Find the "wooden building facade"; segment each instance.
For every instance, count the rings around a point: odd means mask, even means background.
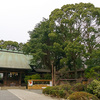
[[[23,77],[28,70],[31,70],[30,63],[30,59],[32,59],[32,56],[28,55],[24,55],[23,53],[19,52],[4,50],[0,50],[0,86],[22,86],[24,82],[23,83],[24,79]]]

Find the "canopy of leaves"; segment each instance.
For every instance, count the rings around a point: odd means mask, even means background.
[[[33,55],[33,59],[32,62],[33,62],[35,67],[40,68],[47,68],[51,69],[51,64],[52,60],[54,62],[53,65],[56,66],[56,70],[58,70],[63,67],[66,66],[68,66],[69,70],[76,70],[81,68],[85,68],[86,64],[88,66],[94,67],[92,66],[100,66],[100,55],[99,57],[100,46],[96,39],[100,37],[100,31],[99,33],[100,23],[100,8],[95,7],[93,4],[89,3],[80,3],[78,4],[68,4],[61,7],[61,9],[56,9],[50,13],[49,20],[48,20],[44,18],[43,21],[42,21],[36,25],[37,26],[33,29],[34,30],[29,32],[30,36],[30,40],[25,44],[24,49],[26,53],[30,53]]]
[[[22,51],[24,43],[23,45],[23,43],[19,43],[14,41],[8,41],[0,40],[0,48],[2,49],[13,50]]]
[[[87,78],[91,78],[100,80],[100,66],[95,66],[97,67],[88,68],[85,73],[85,74]]]

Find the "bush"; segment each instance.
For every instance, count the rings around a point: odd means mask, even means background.
[[[72,93],[74,92],[71,90],[70,91],[71,87],[71,86],[68,82],[68,84],[56,86],[50,87],[46,87],[48,88],[43,89],[43,93],[46,94],[50,94],[48,95],[55,96],[61,98],[66,98]]]
[[[86,72],[85,70],[85,75],[87,78],[91,78],[100,80],[100,66],[94,66],[96,67],[88,68],[87,68]]]
[[[45,87],[47,88],[43,89],[43,93],[46,94],[50,94],[50,90],[51,91],[53,87]]]
[[[87,87],[87,92],[91,93],[95,95],[100,98],[100,81],[96,80],[93,80]]]
[[[56,96],[56,93],[55,92],[59,90],[59,87],[57,86],[53,86],[49,91],[49,95],[54,96]]]
[[[63,90],[59,90],[56,92],[56,96],[60,98],[65,98],[66,94],[67,93]]]
[[[71,100],[99,100],[97,97],[89,93],[85,92],[75,92],[73,93],[66,99]]]
[[[44,79],[52,79],[52,78],[51,74],[44,74]]]
[[[44,94],[46,94],[57,97],[61,98],[65,98],[70,97],[69,95],[75,93],[73,92],[77,93],[75,95],[77,96],[75,97],[80,99],[71,99],[69,100],[91,100],[89,99],[94,100],[99,100],[97,99],[93,99],[95,98],[96,98],[96,97],[92,95],[93,94],[95,94],[97,97],[100,97],[100,84],[99,86],[100,82],[96,80],[94,81],[90,84],[88,86],[81,83],[76,83],[75,85],[71,86],[69,83],[62,85],[50,87],[45,88],[43,91]],[[88,93],[85,92],[85,91],[87,91],[90,92]],[[93,97],[92,99],[89,97]],[[91,93],[93,93],[92,94],[89,94],[90,93]],[[72,98],[73,96],[74,95],[71,96]],[[84,91],[83,93],[82,91],[83,91]],[[79,98],[83,98],[81,99]]]
[[[52,87],[48,87],[44,89],[43,88],[43,93],[46,94],[53,96],[55,96],[61,98],[65,96],[66,94],[66,93],[63,89],[61,90],[60,91],[58,86],[54,86]]]
[[[87,86],[81,83],[75,83],[77,84],[73,85],[71,89],[74,91],[85,91],[86,89],[85,90],[86,87]]]
[[[24,80],[26,84],[27,83],[29,82],[27,81],[31,79],[31,76],[25,76]]]
[[[66,84],[60,85],[59,88],[67,91],[71,89],[71,85],[68,83]]]
[[[31,79],[41,79],[40,74],[35,74],[31,76]]]
[[[62,68],[58,71],[59,75],[58,73],[57,77],[58,81],[60,79],[64,79],[68,78],[69,74],[68,73],[68,67],[67,66]]]
[[[26,84],[28,82],[28,80],[33,79],[41,79],[40,74],[36,74],[29,76],[25,76],[25,77],[24,79]]]

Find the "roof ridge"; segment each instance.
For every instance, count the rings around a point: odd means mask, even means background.
[[[0,51],[5,52],[15,53],[24,54],[23,51],[13,50],[1,49],[0,50]]]

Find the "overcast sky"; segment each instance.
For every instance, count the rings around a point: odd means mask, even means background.
[[[73,4],[81,2],[86,3],[90,2],[91,3],[95,5],[95,7],[100,7],[100,0],[0,0],[0,40],[2,39],[6,41],[9,40],[13,41],[22,42],[24,43],[28,41],[29,40],[29,36],[28,31],[30,31],[34,29],[35,25],[41,21],[43,17],[48,18],[49,18],[49,16],[51,12],[52,11],[57,8],[61,8],[63,5],[68,4]]]

